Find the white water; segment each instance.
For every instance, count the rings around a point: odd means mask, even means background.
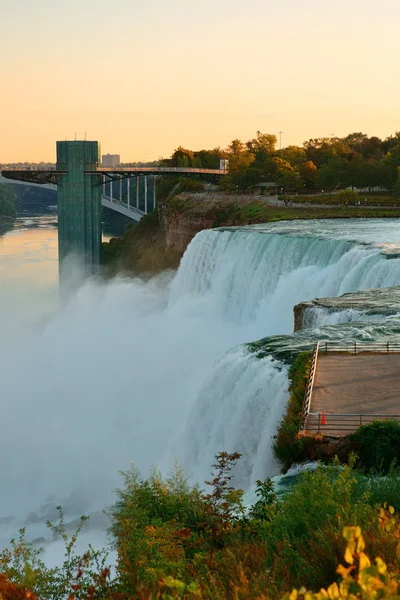
[[[126,468],[131,458],[145,474],[151,464],[170,466],[176,453],[190,475],[201,482],[207,477],[214,453],[223,450],[243,452],[242,464],[235,476],[238,484],[248,488],[253,480],[277,472],[271,453],[271,437],[283,412],[287,396],[286,367],[268,357],[259,361],[241,347],[228,350],[238,344],[272,334],[292,332],[292,305],[315,296],[331,296],[360,289],[398,284],[400,280],[400,259],[386,260],[381,247],[354,242],[354,228],[362,241],[363,222],[343,224],[352,228],[348,237],[337,233],[337,224],[321,224],[322,240],[307,225],[297,224],[296,234],[280,225],[243,231],[203,231],[193,240],[172,283],[165,276],[151,281],[117,281],[107,285],[89,281],[63,306],[36,323],[34,317],[42,313],[40,297],[28,289],[13,310],[12,298],[21,293],[21,282],[9,284],[1,293],[0,328],[2,335],[0,362],[2,433],[0,440],[0,479],[5,492],[0,499],[0,516],[22,516],[46,502],[66,504],[70,516],[104,507],[112,499],[111,489],[118,482],[116,470]],[[400,238],[397,222],[385,223],[387,241],[397,245]],[[68,495],[81,486],[82,494]],[[369,221],[367,240],[373,235]],[[340,239],[328,239],[329,225],[333,236]]]
[[[320,297],[338,296],[346,292],[397,285],[400,281],[400,259],[388,260],[379,247],[358,244],[344,240],[321,240],[311,236],[275,235],[259,233],[260,229],[251,231],[247,230],[204,231],[197,235],[183,259],[178,274],[173,283],[171,296],[173,302],[185,295],[195,297],[209,297],[219,318],[228,318],[233,322],[248,325],[254,339],[263,335],[289,333],[293,326],[293,306],[302,301]],[[271,232],[271,225],[266,231]]]
[[[328,325],[337,325],[345,323],[360,322],[370,322],[386,318],[384,315],[374,314],[364,311],[351,308],[332,310],[322,307],[314,306],[312,307],[307,307],[304,312],[303,327],[310,328],[310,329],[322,327]],[[389,318],[393,318],[392,314]]]

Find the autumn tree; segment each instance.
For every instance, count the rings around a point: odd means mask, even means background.
[[[304,184],[306,191],[309,192],[315,190],[318,176],[318,171],[316,166],[310,159],[309,161],[303,162],[300,166],[300,175]]]

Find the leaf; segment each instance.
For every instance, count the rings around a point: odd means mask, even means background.
[[[334,583],[328,587],[327,591],[330,599],[333,600],[340,597],[339,587],[338,587],[337,583]]]
[[[358,538],[357,543],[357,551],[358,553],[362,552],[365,548],[365,543],[364,539],[362,535],[361,534]]]
[[[378,572],[383,575],[385,575],[387,572],[387,567],[385,563],[380,557],[376,558],[376,565],[377,563]]]
[[[365,553],[361,552],[359,556],[359,564],[360,570],[362,570],[371,566],[371,563],[368,557]]]
[[[354,566],[347,567],[347,568],[342,565],[339,565],[337,568],[336,572],[340,575],[341,575],[343,579],[347,578],[350,574],[355,568]]]
[[[352,564],[353,564],[353,554],[350,548],[350,543],[346,548],[344,558],[347,563]]]

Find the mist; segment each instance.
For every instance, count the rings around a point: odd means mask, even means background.
[[[145,476],[151,466],[171,467],[171,441],[185,419],[207,373],[211,371],[214,363],[229,348],[244,337],[240,328],[214,317],[210,305],[203,299],[185,298],[172,304],[168,303],[172,274],[165,274],[150,281],[119,279],[106,284],[90,279],[61,303],[54,290],[31,289],[12,284],[1,290],[0,307],[0,329],[1,333],[0,368],[2,416],[2,433],[0,441],[0,476],[4,492],[0,500],[0,517],[13,516],[23,518],[31,511],[41,511],[44,504],[70,503],[77,489],[84,489],[76,510],[89,511],[102,509],[113,500],[112,490],[119,482],[118,470],[127,468],[131,459]]]

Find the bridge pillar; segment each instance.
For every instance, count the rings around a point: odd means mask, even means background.
[[[65,260],[69,254],[76,256],[83,262],[87,274],[98,273],[100,261],[101,229],[101,202],[102,186],[94,184],[99,183],[96,176],[85,175],[85,171],[95,171],[100,163],[100,149],[97,141],[58,141],[57,146],[57,170],[68,170],[68,175],[64,176],[58,187],[58,227],[59,249],[60,275],[62,275]]]

